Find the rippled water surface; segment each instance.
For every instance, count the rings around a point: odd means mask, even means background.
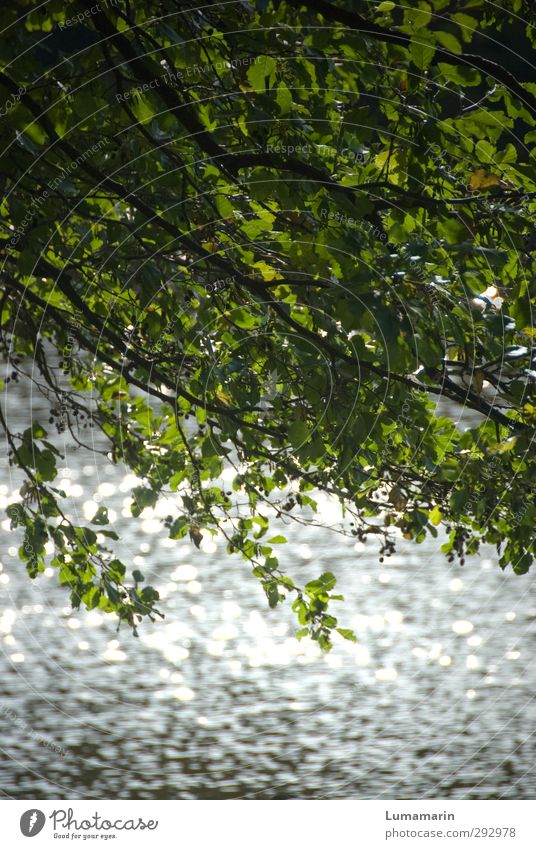
[[[293,640],[294,619],[286,607],[269,611],[264,595],[244,563],[225,554],[223,545],[205,539],[199,552],[188,542],[166,540],[159,518],[170,512],[167,504],[138,522],[127,518],[132,479],[97,455],[78,455],[68,448],[64,486],[69,489],[71,513],[91,516],[101,498],[115,511],[123,561],[142,571],[161,592],[165,623],[143,625],[138,640],[99,612],[72,611],[52,569],[32,583],[17,560],[18,535],[8,533],[9,521],[3,521],[0,543],[0,721],[2,753],[0,783],[3,793],[17,798],[435,798],[536,798],[535,669],[536,598],[534,577],[502,574],[490,549],[461,566],[448,564],[434,541],[417,548],[404,542],[393,557],[380,565],[375,549],[322,530],[294,525],[286,528],[285,569],[303,582],[329,569],[335,572],[346,601],[337,605],[340,624],[355,628],[358,644],[339,641],[330,655],[322,656],[313,644]],[[0,501],[3,508],[17,484],[6,465]],[[325,501],[324,519],[333,520],[333,506]]]

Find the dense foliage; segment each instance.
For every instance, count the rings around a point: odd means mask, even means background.
[[[144,615],[157,616],[157,593],[113,551],[116,535],[103,504],[87,526],[77,524],[55,479],[63,460],[51,432],[64,431],[81,450],[99,428],[112,463],[125,463],[143,482],[133,491],[133,517],[171,492],[177,510],[164,521],[170,537],[198,547],[204,532],[225,534],[228,551],[247,559],[273,607],[289,596],[301,627],[327,648],[337,621],[330,608],[336,578],[329,572],[301,587],[288,575],[280,521],[323,522],[315,501],[319,491],[341,502],[340,532],[379,540],[380,556],[390,556],[400,535],[417,542],[445,527],[448,559],[478,552],[481,541],[497,546],[502,566],[526,573],[534,555],[535,504],[533,327],[536,175],[534,169],[536,85],[529,60],[536,38],[521,0],[493,4],[475,0],[421,0],[410,4],[284,0],[203,4],[176,2],[19,2],[2,6],[1,122],[2,250],[1,344],[9,380],[29,380],[49,399],[52,423],[34,420],[23,434],[10,428],[8,385],[2,417],[11,463],[26,473],[20,500],[7,508],[13,528],[22,529],[20,554],[33,578],[51,561],[73,602],[115,613],[134,628]],[[455,426],[461,406],[475,412],[471,429]],[[237,470],[231,486],[219,477],[229,465]]]

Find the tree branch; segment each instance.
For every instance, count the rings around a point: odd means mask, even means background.
[[[344,25],[373,39],[409,48],[411,41],[411,36],[404,33],[393,31],[367,20],[357,13],[332,4],[324,0],[287,0],[288,4],[297,8],[305,8],[321,16],[326,20],[331,20]],[[473,54],[456,54],[437,45],[431,64],[442,62],[455,65],[465,65],[480,71],[507,87],[517,98],[534,111],[536,111],[536,97],[524,87],[509,70],[483,57]]]

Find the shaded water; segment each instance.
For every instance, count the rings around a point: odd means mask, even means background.
[[[130,521],[127,500],[132,482],[98,455],[82,457],[68,449],[64,485],[71,488],[70,512],[92,514],[101,497],[115,512],[123,561],[142,571],[161,592],[165,623],[143,625],[137,640],[126,629],[117,634],[113,620],[97,612],[72,612],[52,570],[31,583],[15,556],[20,537],[3,532],[0,542],[0,669],[1,791],[16,798],[437,798],[536,798],[535,669],[536,598],[534,576],[502,575],[491,549],[459,566],[448,564],[433,540],[418,548],[402,541],[395,556],[379,565],[376,550],[323,530],[292,525],[284,530],[289,542],[281,562],[302,583],[328,569],[335,571],[346,602],[338,604],[339,623],[356,629],[358,645],[341,641],[328,656],[321,656],[314,645],[293,640],[294,619],[286,607],[269,611],[264,595],[244,563],[225,554],[223,545],[205,541],[198,552],[189,542],[165,540],[158,515]],[[4,506],[17,482],[6,477],[0,490],[0,507]],[[333,506],[324,502],[324,519],[332,521]],[[29,414],[12,407],[11,416],[29,419]]]

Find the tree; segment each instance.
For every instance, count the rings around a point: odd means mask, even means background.
[[[481,542],[496,545],[502,566],[524,574],[534,556],[535,491],[533,329],[536,186],[534,164],[536,87],[515,51],[529,55],[536,42],[532,26],[520,26],[523,2],[424,0],[405,6],[322,0],[192,5],[166,0],[133,8],[128,2],[74,3],[69,14],[60,0],[45,5],[19,2],[0,11],[5,38],[0,82],[2,97],[2,346],[10,380],[31,379],[49,399],[53,424],[84,446],[88,426],[106,436],[110,461],[125,463],[144,483],[133,490],[133,517],[171,491],[180,507],[164,521],[170,537],[198,546],[204,532],[225,534],[228,552],[248,560],[272,607],[289,596],[301,627],[327,649],[337,621],[328,605],[337,579],[329,572],[301,588],[287,574],[273,520],[317,522],[316,492],[338,499],[342,511],[339,532],[379,540],[380,556],[390,556],[400,535],[417,543],[446,527],[448,560],[478,552]],[[114,533],[103,505],[86,527],[75,524],[55,481],[60,458],[45,421],[16,434],[2,413],[10,461],[26,473],[19,503],[8,506],[12,527],[24,530],[20,553],[32,578],[44,569],[46,541],[54,543],[52,561],[75,606],[100,607],[132,625],[157,614],[157,593],[113,554]],[[479,424],[462,432],[435,408],[440,397],[479,413]],[[219,475],[228,464],[237,470],[232,487],[224,488]],[[489,57],[499,41],[509,56],[498,66]]]

